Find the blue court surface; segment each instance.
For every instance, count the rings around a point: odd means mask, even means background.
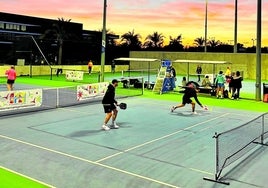
[[[127,110],[120,110],[117,122],[120,128],[107,131],[100,130],[105,115],[100,102],[89,104],[23,114],[1,117],[0,122],[0,165],[7,168],[53,186],[63,188],[75,188],[79,187],[98,188],[135,188],[139,187],[146,188],[163,188],[167,187],[204,188],[225,187],[227,186],[203,180],[203,176],[213,178],[215,171],[215,139],[212,138],[215,132],[221,132],[241,125],[257,117],[261,113],[216,107],[211,106],[209,110],[205,111],[198,106],[196,110],[198,114],[192,115],[190,105],[170,113],[170,107],[178,102],[145,99],[140,97],[122,98],[119,102],[125,102],[129,105]],[[251,187],[267,187],[266,172],[268,165],[268,148],[264,146],[256,146],[251,155],[238,160],[223,171],[223,175],[226,181],[230,182],[230,187],[240,188]],[[240,141],[238,136],[236,142]]]

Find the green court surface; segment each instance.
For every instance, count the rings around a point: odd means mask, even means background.
[[[119,110],[117,121],[120,128],[103,131],[101,127],[104,117],[102,106],[99,102],[35,112],[5,116],[0,118],[0,165],[13,171],[44,183],[49,187],[70,188],[84,187],[101,188],[105,187],[112,188],[167,188],[171,187],[202,188],[219,188],[227,186],[202,180],[205,176],[213,178],[215,169],[215,141],[212,137],[215,133],[229,130],[248,122],[267,111],[267,103],[244,99],[239,100],[217,99],[208,95],[198,95],[201,103],[209,106],[209,110],[205,111],[198,106],[196,107],[197,115],[191,114],[191,108],[189,104],[171,114],[170,107],[181,101],[182,94],[173,92],[160,95],[152,92],[152,90],[145,89],[143,96],[132,97],[117,99],[121,102],[125,102],[129,105],[127,110]],[[264,146],[256,146],[252,151],[253,155],[246,156],[224,170],[223,175],[226,181],[230,182],[232,188],[249,187],[249,188],[266,187],[267,183],[265,171],[268,167],[268,148]],[[77,82],[65,81],[64,76],[51,80],[47,77],[42,78],[38,77],[19,77],[14,87],[57,87],[82,84]],[[9,172],[0,170],[0,187],[18,185],[14,177],[9,177]],[[110,74],[106,77],[107,81],[120,76],[119,72],[117,76]],[[86,83],[93,83],[95,78],[91,78],[88,74]],[[239,135],[234,143],[240,143]],[[26,187],[35,187],[26,182]],[[124,90],[120,85],[116,91]]]
[[[43,183],[36,181],[38,180],[33,180],[29,178],[24,176],[0,167],[0,178],[1,176],[0,187],[3,188],[22,188],[26,187],[35,188],[48,188],[52,186],[41,184]]]

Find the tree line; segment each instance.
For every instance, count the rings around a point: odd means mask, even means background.
[[[142,37],[139,33],[135,33],[134,29],[121,35],[119,39],[116,39],[107,37],[106,46],[106,61],[111,62],[114,58],[121,57],[128,57],[130,51],[171,51],[184,52],[182,51],[191,52],[204,52],[205,43],[207,47],[207,52],[225,52],[232,53],[234,46],[215,39],[210,39],[206,42],[203,36],[195,38],[191,45],[184,46],[183,41],[182,34],[167,37],[157,31],[147,35],[142,43]],[[77,36],[72,33],[70,29],[66,28],[71,19],[58,18],[58,21],[53,24],[51,29],[48,29],[39,39],[42,41],[57,41],[58,52],[57,55],[57,64],[68,64],[67,59],[71,62],[79,62],[83,63],[90,59],[96,62],[99,62],[101,50],[101,35],[97,38],[94,43],[87,41],[81,36]],[[243,44],[239,43],[237,45],[238,52],[243,53],[256,53],[256,46],[245,48]],[[115,33],[109,30],[106,30],[107,35],[115,35]],[[263,48],[261,52],[267,53],[267,48]],[[164,41],[168,39],[168,42]],[[99,32],[101,34],[101,29]]]

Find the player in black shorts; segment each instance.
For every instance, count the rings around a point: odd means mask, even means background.
[[[109,130],[110,128],[114,128],[116,129],[120,127],[115,123],[115,122],[117,115],[118,111],[116,107],[118,103],[117,102],[115,99],[115,89],[118,85],[118,81],[114,79],[111,84],[109,84],[108,88],[103,98],[102,102],[104,110],[104,111],[106,114],[104,121],[104,125],[103,123],[102,128],[104,130]],[[112,124],[110,127],[106,125],[109,121],[112,116]]]
[[[191,104],[192,106],[192,113],[194,114],[198,114],[195,111],[195,102],[192,101],[191,98],[194,97],[195,101],[203,108],[205,109],[201,103],[199,101],[197,97],[197,94],[199,91],[195,86],[194,84],[190,84],[185,90],[185,92],[182,99],[182,104],[176,105],[178,106],[174,106],[171,108],[171,112],[175,112],[173,111],[178,108],[183,107],[187,104]]]

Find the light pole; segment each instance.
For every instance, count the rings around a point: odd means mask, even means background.
[[[257,40],[253,38],[251,39],[252,41],[252,47],[256,46],[255,45],[255,41]]]
[[[204,47],[204,52],[207,52],[207,24],[208,14],[207,16],[208,12],[207,14],[208,10],[208,0],[206,0],[205,3],[205,35],[204,44],[205,42]]]
[[[234,31],[234,53],[237,53],[237,0],[235,0],[235,16]]]
[[[101,67],[100,78],[100,82],[104,82],[104,78],[105,64],[105,57],[106,41],[106,14],[107,0],[104,0],[103,17],[103,24],[102,33],[101,54]]]
[[[255,83],[256,89],[256,100],[259,101],[261,100],[261,63],[261,38],[262,20],[261,15],[262,17],[262,0],[258,0],[257,3],[257,32],[256,49],[256,85]]]

